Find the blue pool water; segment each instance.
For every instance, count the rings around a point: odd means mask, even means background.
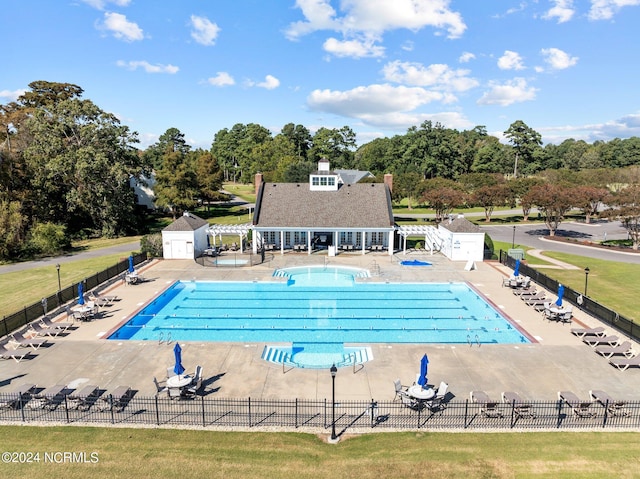
[[[176,282],[108,338],[114,340],[158,340],[164,338],[181,341],[319,343],[501,343],[528,343],[528,339],[478,294],[464,283],[377,283],[355,280],[354,275],[332,270],[302,270],[277,274],[284,280],[271,282]]]

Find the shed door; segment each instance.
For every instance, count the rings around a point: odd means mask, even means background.
[[[187,258],[187,242],[184,240],[171,240],[171,254],[172,258]]]

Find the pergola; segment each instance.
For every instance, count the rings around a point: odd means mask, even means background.
[[[433,254],[435,248],[440,248],[442,243],[442,239],[436,227],[429,225],[401,225],[396,227],[398,234],[403,237],[403,254],[406,254],[406,241],[408,236],[424,236],[425,247],[430,249],[431,254]]]
[[[253,228],[249,222],[244,224],[236,225],[230,225],[216,224],[209,226],[206,233],[212,236],[214,242],[213,246],[216,246],[216,237],[220,237],[220,243],[222,243],[222,235],[238,235],[239,241],[240,252],[243,253],[243,247],[244,239],[246,239],[249,231]]]

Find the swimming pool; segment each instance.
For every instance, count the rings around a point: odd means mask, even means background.
[[[477,343],[487,344],[528,343],[528,339],[497,310],[465,283],[384,283],[360,282],[340,276],[338,272],[332,271],[320,282],[313,273],[286,275],[287,281],[261,282],[177,282],[156,298],[110,336],[110,340],[159,340],[165,338],[182,341],[319,343]]]

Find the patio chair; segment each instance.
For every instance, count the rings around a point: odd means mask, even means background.
[[[480,411],[483,416],[493,418],[498,418],[503,417],[503,415],[499,408],[499,404],[497,401],[491,400],[487,394],[483,391],[471,391],[470,396],[472,402],[478,404],[480,407]]]
[[[618,358],[613,357],[609,359],[609,363],[619,369],[623,371],[633,366],[640,367],[640,354],[632,357]]]
[[[610,415],[617,416],[625,416],[629,414],[626,408],[626,402],[621,400],[614,400],[610,395],[605,392],[601,390],[590,390],[589,394],[592,400],[596,401],[602,405]]]
[[[406,407],[416,411],[422,410],[426,404],[424,402],[412,397],[405,391],[401,391],[400,396],[402,404]]]
[[[444,408],[445,399],[448,391],[449,386],[447,382],[441,381],[435,395],[428,403],[429,407],[432,411],[436,411]]]
[[[613,346],[618,345],[619,339],[616,335],[609,336],[584,336],[581,340],[590,346],[595,348],[596,346],[605,345]]]
[[[58,335],[63,333],[63,329],[52,327],[48,327],[44,326],[40,323],[31,323],[28,328],[35,333],[36,337],[57,337]]]
[[[536,415],[532,408],[531,403],[525,400],[523,400],[517,392],[510,391],[502,392],[502,399],[503,403],[511,405],[516,416],[522,418],[526,418],[535,419]]]
[[[201,365],[197,365],[195,370],[195,374],[193,380],[189,386],[185,390],[186,395],[195,396],[200,389],[202,385],[203,375],[203,369]]]
[[[47,339],[41,338],[28,338],[24,336],[21,332],[15,332],[11,334],[11,338],[8,342],[16,344],[16,348],[21,347],[32,347],[37,350],[43,345],[47,343]]]
[[[156,377],[154,375],[153,380],[154,384],[156,388],[156,396],[166,391],[167,389],[166,387],[160,386],[160,385]]]
[[[632,347],[631,342],[625,341],[615,346],[601,345],[603,346],[597,346],[594,348],[595,352],[603,356],[608,359],[615,355],[622,355],[628,358],[632,357],[634,354]]]
[[[394,379],[394,384],[395,392],[394,401],[399,398],[401,397],[401,393],[407,391],[407,387],[402,385],[400,379],[396,379],[395,381]]]
[[[61,330],[64,332],[68,329],[73,326],[73,323],[69,322],[61,322],[53,321],[47,317],[46,316],[42,318],[41,322],[45,327],[52,328],[56,328]]]
[[[4,347],[4,345],[0,345],[0,359],[14,359],[19,364],[23,359],[31,354],[31,351],[19,350],[9,350]]]
[[[573,317],[573,308],[574,307],[570,306],[563,311],[558,314],[557,320],[560,322],[564,323],[571,322]]]
[[[591,406],[593,405],[593,401],[584,401],[579,399],[573,392],[569,391],[558,391],[558,399],[567,403],[568,406],[570,406],[575,416],[582,418],[590,418],[595,416],[597,414],[595,412],[590,410]]]
[[[0,393],[0,408],[6,409],[13,408],[15,409],[23,406],[31,399],[33,391],[37,387],[33,384],[22,384],[9,393]]]

